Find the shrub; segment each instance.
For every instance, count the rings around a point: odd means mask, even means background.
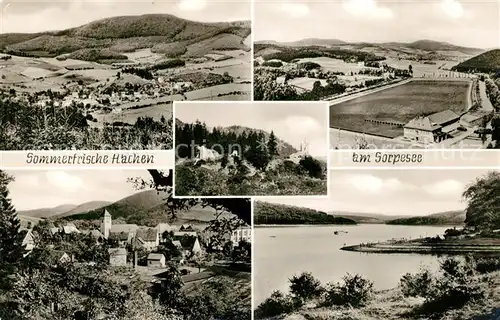
[[[283,63],[279,61],[266,61],[262,63],[262,66],[269,67],[276,67],[276,68],[284,66],[283,65]]]
[[[403,295],[409,297],[418,297],[416,296],[425,297],[432,287],[433,283],[433,279],[432,275],[430,271],[426,269],[422,269],[419,273],[413,274],[408,273],[404,275],[400,280],[400,285]]]
[[[256,318],[271,317],[292,312],[296,309],[294,305],[293,299],[288,295],[283,294],[281,291],[274,291],[269,298],[268,298],[257,307],[255,314]]]
[[[320,161],[317,160],[310,156],[306,156],[304,159],[300,160],[299,165],[307,171],[311,177],[316,178],[322,178],[323,176],[323,168]]]
[[[489,273],[500,270],[500,258],[496,257],[481,257],[476,260],[476,271],[482,274],[487,273]]]
[[[324,305],[329,306],[335,305],[342,306],[348,306],[355,307],[364,306],[370,299],[374,291],[373,286],[373,282],[370,281],[357,274],[355,275],[348,274],[343,277],[343,283],[332,284],[334,283],[329,283],[326,291]]]
[[[323,290],[320,281],[314,278],[312,274],[308,272],[304,272],[299,276],[295,276],[289,279],[290,283],[290,292],[295,296],[303,300],[303,301],[307,301],[318,297],[322,294]]]

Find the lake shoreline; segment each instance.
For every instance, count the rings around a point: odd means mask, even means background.
[[[468,254],[468,253],[500,255],[500,241],[492,240],[489,244],[487,239],[485,239],[483,244],[475,242],[476,239],[472,239],[468,241],[460,241],[460,243],[455,243],[448,241],[441,243],[427,243],[422,240],[418,240],[391,242],[392,241],[370,244],[360,244],[341,247],[340,250],[346,251],[368,253],[384,253],[388,254],[392,253],[431,254]]]

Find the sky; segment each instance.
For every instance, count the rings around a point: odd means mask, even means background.
[[[0,33],[9,33],[14,32],[27,33],[44,31],[59,30],[80,26],[93,21],[114,16],[169,13],[185,19],[208,22],[217,22],[243,20],[251,20],[251,14],[250,2],[246,1],[218,0],[121,0],[24,0],[0,0],[0,6],[3,10],[0,14]]]
[[[274,198],[260,199],[264,201],[306,207],[324,211],[345,211],[357,213],[370,213],[391,215],[414,216],[426,215],[441,212],[464,209],[466,205],[462,198],[462,194],[466,187],[478,177],[487,173],[488,170],[465,169],[459,170],[438,170],[330,170],[330,198]]]
[[[307,38],[339,39],[350,42],[409,42],[425,39],[448,42],[458,45],[480,48],[499,48],[500,38],[499,34],[500,24],[500,2],[496,0],[473,1],[451,0],[400,0],[396,1],[368,0],[348,0],[299,2],[294,0],[255,0],[254,41],[273,40],[281,42],[294,41]]]
[[[45,171],[31,170],[6,171],[15,178],[15,181],[10,183],[8,187],[13,204],[17,211],[22,210],[46,208],[50,208],[65,204],[79,205],[86,202],[93,201],[103,201],[114,202],[138,192],[134,187],[132,183],[127,183],[127,178],[141,177],[148,181],[152,178],[146,170],[123,170],[109,169],[81,170],[62,171],[58,170],[43,170]]]
[[[209,127],[238,125],[273,132],[279,138],[290,144],[299,150],[302,143],[306,140],[310,155],[326,159],[328,148],[328,109],[326,104],[315,102],[306,106],[302,103],[265,103],[261,102],[247,103],[220,103],[202,104],[185,102],[181,104],[175,104],[175,117],[186,123],[192,123],[198,120],[205,123]]]

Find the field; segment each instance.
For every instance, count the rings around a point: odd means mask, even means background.
[[[469,87],[469,81],[425,80],[415,80],[408,83],[366,95],[330,106],[330,127],[344,129],[352,131],[361,132],[393,138],[403,134],[403,129],[397,127],[366,122],[365,119],[389,120],[406,123],[418,115],[427,115],[449,109],[459,114],[464,111],[468,103]]]
[[[346,74],[352,72],[358,72],[363,69],[367,69],[363,64],[353,63],[344,62],[343,60],[326,57],[319,57],[315,58],[308,58],[300,59],[297,63],[309,62],[313,62],[318,64],[322,66],[322,68],[326,71],[342,72]]]
[[[91,115],[98,120],[98,123],[105,123],[122,122],[132,124],[134,124],[139,117],[147,117],[152,118],[157,121],[160,121],[163,116],[166,119],[172,119],[172,104],[159,104],[151,106],[138,109],[128,109],[124,110],[120,113],[116,113],[110,112],[109,113],[97,112]]]

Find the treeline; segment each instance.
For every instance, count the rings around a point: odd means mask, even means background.
[[[191,124],[181,123],[176,123],[176,146],[178,146],[176,153],[178,157],[190,159],[197,156],[193,151],[195,146],[204,146],[209,149],[213,149],[224,156],[224,159],[234,151],[238,152],[240,157],[250,162],[255,168],[260,169],[265,168],[271,159],[276,156],[282,155],[284,150],[278,150],[277,139],[272,131],[268,136],[263,131],[259,131],[250,129],[237,133],[233,130],[214,128],[210,131],[205,124],[197,121]]]
[[[498,73],[500,69],[499,60],[500,62],[500,49],[495,49],[483,53],[463,62],[452,68],[452,71],[457,71],[461,72],[474,73],[478,72],[487,73]]]
[[[186,62],[181,59],[170,59],[147,67],[141,68],[137,68],[131,67],[122,69],[122,72],[125,73],[134,74],[144,79],[149,80],[155,79],[154,78],[153,72],[158,70],[167,69],[185,66]]]
[[[310,225],[319,224],[342,224],[353,225],[357,224],[355,221],[347,218],[339,217],[335,217],[324,212],[319,211],[307,208],[303,208],[294,206],[284,205],[258,201],[254,205],[254,224],[274,224],[281,225],[306,224]]]
[[[386,224],[393,225],[438,225],[447,224],[447,221],[443,219],[435,217],[412,217],[410,218],[403,218],[391,220],[386,222]]]
[[[386,59],[385,57],[377,56],[371,53],[367,52],[350,50],[331,48],[307,47],[309,48],[278,48],[282,51],[262,56],[266,60],[271,60],[275,59],[287,62],[291,62],[296,59],[326,57],[342,60],[346,62],[354,62],[377,61],[382,61]]]
[[[43,107],[21,103],[8,99],[0,100],[0,150],[104,150],[135,149],[139,150],[146,149],[167,149],[172,147],[172,121],[164,118],[159,121],[149,118],[138,118],[134,124],[128,127],[120,126],[89,127],[88,120],[92,120],[92,116],[85,111],[83,105],[72,105],[66,108],[62,108],[51,105]]]

